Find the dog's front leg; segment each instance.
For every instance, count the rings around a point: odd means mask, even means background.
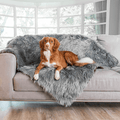
[[[44,67],[44,63],[43,65],[40,61],[40,63],[36,69],[34,75],[34,79],[37,80],[38,80],[39,76],[39,71]]]
[[[57,66],[57,68],[55,72],[55,79],[58,80],[60,79],[60,71],[64,68],[61,66]]]

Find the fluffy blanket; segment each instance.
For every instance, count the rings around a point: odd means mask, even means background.
[[[59,50],[66,50],[71,51],[76,54],[78,55],[79,59],[86,57],[89,57],[93,59],[96,63],[97,64],[91,64],[81,67],[71,66],[67,68],[62,70],[60,74],[61,77],[57,82],[54,78],[55,68],[44,68],[40,71],[39,76],[39,80],[37,81],[38,85],[43,87],[46,92],[47,92],[55,98],[61,105],[70,106],[73,102],[80,94],[84,89],[93,75],[96,68],[97,67],[102,66],[113,67],[117,65],[118,63],[117,59],[105,50],[99,43],[99,41],[92,40],[88,38],[81,35],[66,35],[60,34],[62,35],[53,34],[55,35],[31,35],[19,36],[15,38],[14,38],[8,43],[7,48],[1,51],[0,53],[12,53],[16,56],[17,60],[17,71],[20,71],[29,76],[30,76],[31,80],[33,80],[33,78],[34,72],[36,68],[40,61],[40,51],[39,42],[42,38],[46,36],[53,37],[57,38],[60,42],[61,44]]]

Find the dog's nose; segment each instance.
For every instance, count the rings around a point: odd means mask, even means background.
[[[49,48],[50,46],[49,42],[47,43],[46,44],[46,48]]]
[[[46,43],[46,47],[49,48],[49,45],[47,44]]]

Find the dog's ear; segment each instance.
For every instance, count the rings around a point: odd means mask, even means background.
[[[55,38],[54,39],[54,43],[53,50],[56,50],[54,51],[58,50],[59,46],[60,46],[60,42]]]
[[[41,49],[44,49],[44,38],[41,38],[43,39],[39,41],[39,45]]]

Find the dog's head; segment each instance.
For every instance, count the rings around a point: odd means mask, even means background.
[[[44,37],[41,41],[40,39],[39,45],[40,43],[40,48],[43,50],[47,50],[54,51],[58,50],[60,44],[58,40],[56,38],[50,37]]]

